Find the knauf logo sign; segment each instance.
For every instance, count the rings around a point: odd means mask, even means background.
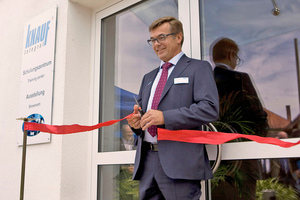
[[[31,119],[27,122],[32,122],[37,123],[44,124],[45,121],[42,115],[35,113],[36,114],[32,114],[27,117],[29,119]],[[33,128],[29,126],[27,126],[27,136],[35,136],[39,134],[40,132],[41,131],[37,131],[29,130]],[[24,133],[25,122],[24,122],[22,126],[22,130]]]
[[[50,28],[49,26],[50,22],[50,20],[46,22],[37,27],[31,27],[30,23],[28,26],[28,29],[26,39],[25,49],[24,54],[28,54],[29,53],[34,52],[38,49],[42,47],[47,45],[48,32]]]

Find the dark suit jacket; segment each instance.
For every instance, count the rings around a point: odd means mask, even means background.
[[[220,113],[220,121],[223,121],[222,116],[226,114],[229,116],[233,116],[232,113],[234,113],[237,109],[241,109],[240,116],[240,121],[248,121],[253,123],[249,125],[252,129],[257,135],[265,136],[267,132],[268,125],[267,120],[267,114],[264,110],[256,91],[248,74],[246,73],[225,69],[218,66],[214,68],[214,76],[218,90],[219,95],[220,99],[220,110],[224,111],[225,110],[230,113]],[[238,126],[233,127],[240,133],[242,132]],[[227,109],[227,103],[230,104],[231,109]],[[236,95],[233,98],[230,94]]]
[[[187,129],[192,129],[199,130],[202,125],[218,120],[219,104],[219,100],[216,85],[213,77],[211,65],[207,62],[189,58],[183,55],[170,75],[163,91],[160,102],[157,109],[163,111],[165,123],[161,128],[172,130]],[[212,174],[204,144],[195,144],[171,141],[158,141],[158,153],[162,167],[167,175],[171,178],[176,179],[203,180],[212,178]],[[146,112],[147,105],[150,94],[151,88],[158,71],[158,68],[144,76],[139,93],[138,100],[144,112]],[[144,134],[141,130],[133,130],[138,135],[137,148],[133,179],[138,180],[143,172],[143,166],[139,165],[141,160],[145,154],[142,148],[142,143]],[[174,79],[182,77],[188,77],[188,83],[174,84]]]

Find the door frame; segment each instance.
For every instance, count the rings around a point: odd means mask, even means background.
[[[262,159],[267,158],[284,158],[299,157],[300,145],[288,148],[284,148],[272,145],[261,144],[250,141],[248,142],[239,142],[227,143],[222,145],[222,160]],[[93,53],[92,58],[92,62],[94,66],[92,85],[93,85],[92,91],[94,96],[92,108],[93,112],[92,120],[93,124],[99,123],[99,110],[100,72],[101,36],[101,23],[102,19],[117,12],[142,1],[143,0],[127,0],[125,1],[121,1],[108,8],[96,12],[93,24],[92,49]],[[201,59],[201,41],[199,0],[178,0],[178,13],[179,19],[183,24],[185,37],[185,41],[183,45],[183,52],[192,58]],[[97,199],[98,177],[98,166],[101,165],[126,164],[134,164],[135,151],[98,152],[98,130],[94,130],[92,135],[91,142],[92,145],[91,150],[91,192],[91,199],[93,200]],[[207,145],[207,149],[209,157],[212,161],[215,159],[217,152],[214,145]],[[204,191],[206,191],[204,182],[202,185],[203,194],[200,199],[203,200],[208,196]],[[291,139],[285,139],[282,141],[297,142],[300,138],[295,138]]]

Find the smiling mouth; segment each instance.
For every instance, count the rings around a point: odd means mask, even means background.
[[[158,49],[156,52],[159,54],[160,54],[165,50],[163,49]]]

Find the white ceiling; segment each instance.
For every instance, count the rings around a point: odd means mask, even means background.
[[[106,7],[114,4],[123,0],[69,0],[75,3],[77,3],[83,6],[90,8],[97,8]]]

